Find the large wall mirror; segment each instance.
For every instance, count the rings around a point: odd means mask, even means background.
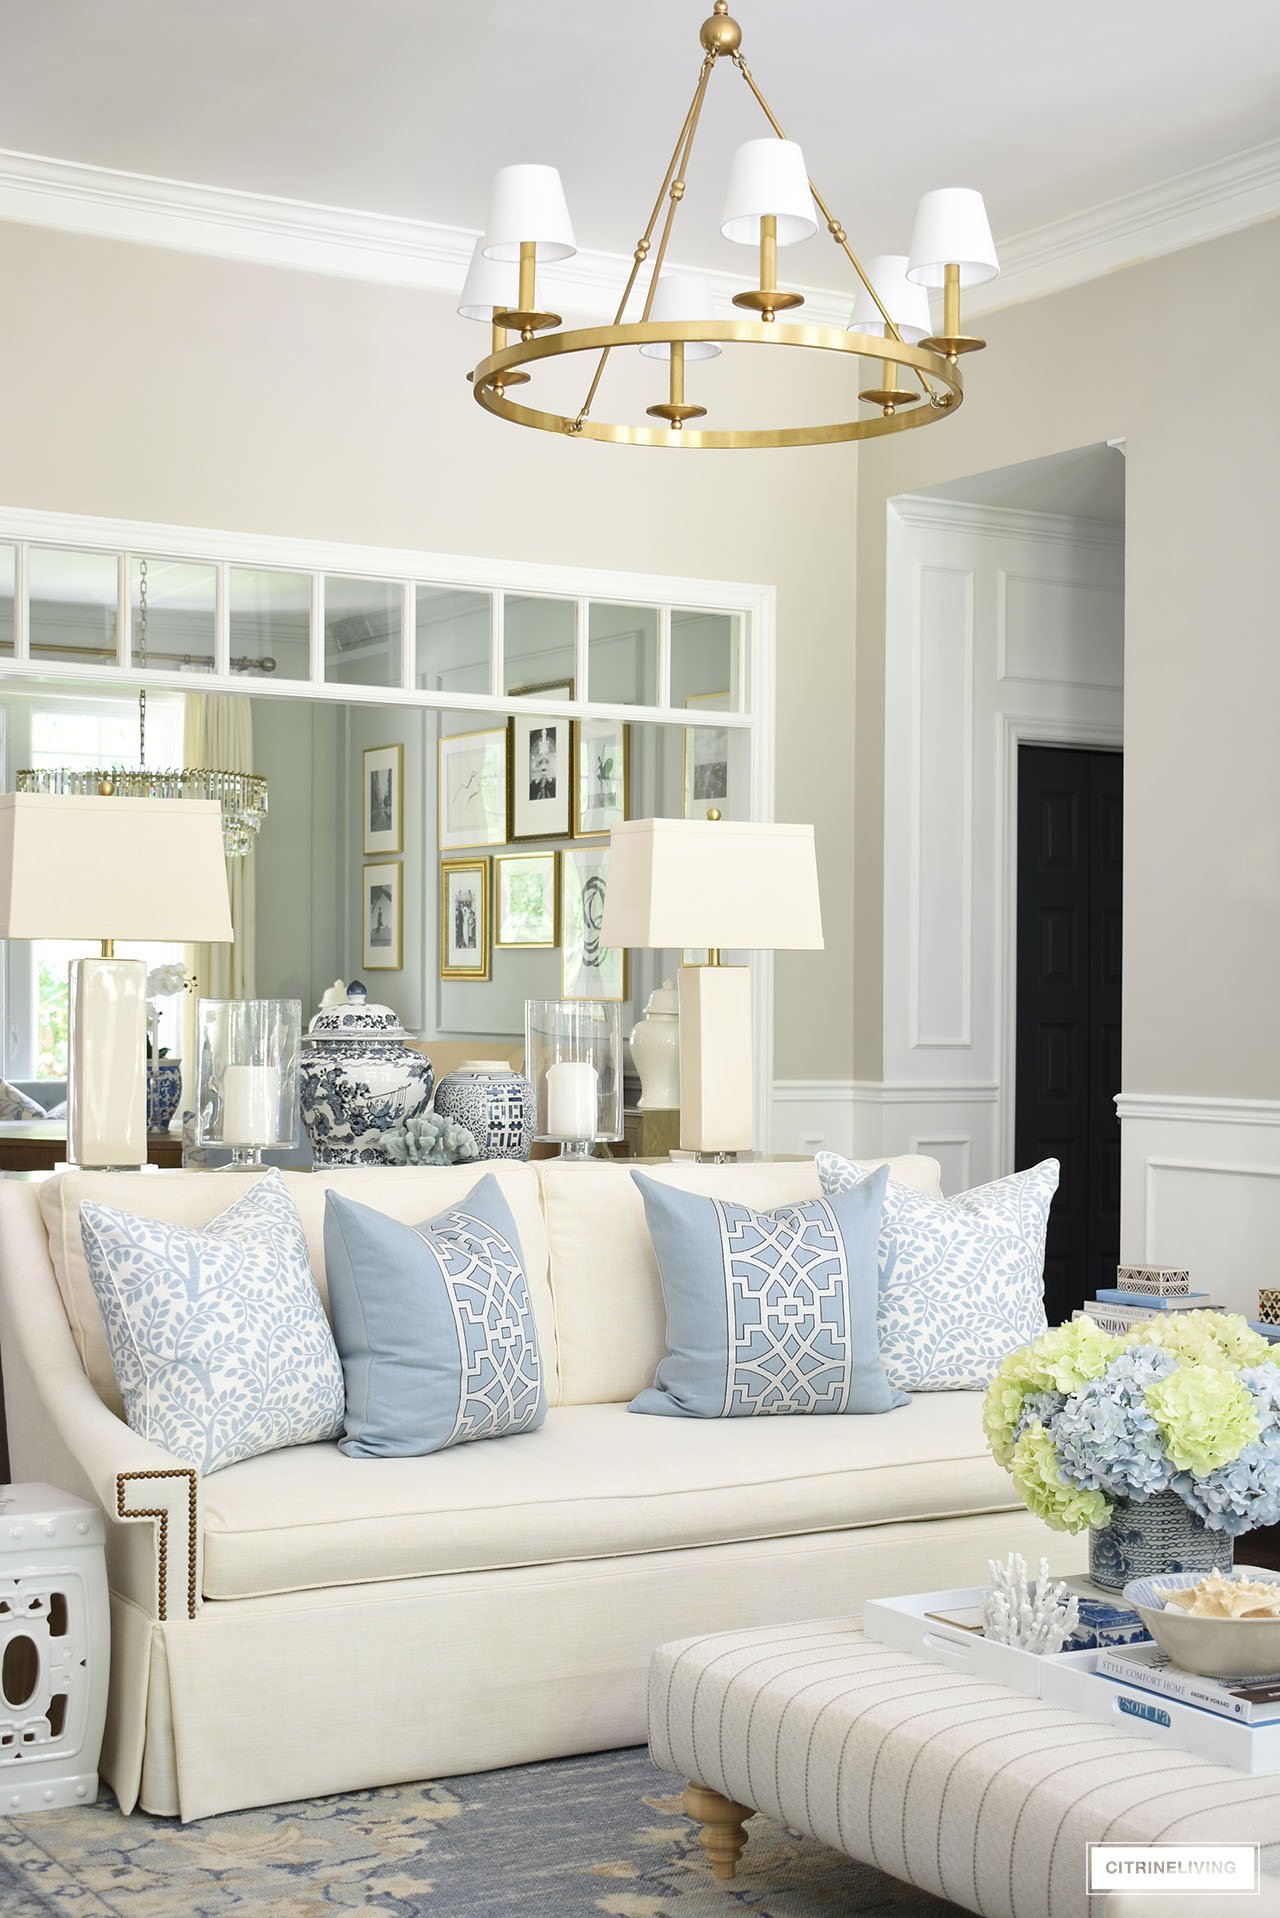
[[[0,515],[0,712],[5,790],[19,767],[138,763],[138,686],[147,686],[147,763],[189,763],[195,707],[250,721],[252,768],[269,779],[270,810],[251,858],[251,908],[241,916],[255,994],[301,999],[307,1016],[334,979],[358,977],[422,1037],[511,1046],[521,1039],[526,998],[620,996],[625,1031],[681,954],[634,952],[615,971],[590,970],[591,899],[617,816],[765,816],[771,805],[772,596],[747,588],[712,590],[705,583],[609,579],[450,561],[458,582],[421,576],[444,566],[427,556],[340,551],[280,542],[193,535],[115,525],[111,551],[101,522]],[[5,1072],[12,1078],[54,1077],[65,1053],[64,950],[12,942],[5,964]]]

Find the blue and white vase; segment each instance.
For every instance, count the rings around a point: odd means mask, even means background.
[[[148,1131],[155,1132],[167,1131],[179,1104],[182,1088],[182,1063],[180,1059],[165,1058],[147,1060],[146,1079],[146,1121]]]
[[[535,1097],[529,1081],[504,1061],[469,1061],[443,1076],[436,1089],[434,1107],[436,1114],[468,1128],[476,1138],[480,1159],[528,1160],[534,1135]]]
[[[392,1008],[368,1002],[365,985],[353,980],[341,1000],[323,1005],[309,1024],[300,1059],[301,1111],[317,1165],[377,1165],[394,1163],[382,1148],[381,1135],[426,1112],[432,1090],[433,1068],[427,1055],[408,1044],[409,1037]]]
[[[1143,1501],[1115,1500],[1109,1526],[1089,1534],[1089,1567],[1091,1582],[1109,1591],[1121,1591],[1133,1579],[1177,1572],[1207,1573],[1217,1568],[1227,1572],[1233,1564],[1234,1540],[1220,1530],[1209,1530],[1175,1491],[1166,1491]]]

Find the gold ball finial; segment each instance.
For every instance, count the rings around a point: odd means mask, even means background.
[[[715,0],[713,16],[703,22],[700,32],[700,43],[706,52],[715,56],[731,56],[737,52],[741,44],[742,34],[740,25],[728,15],[728,0]]]
[[[717,822],[721,820],[722,815],[719,809],[714,806],[708,809],[707,816],[707,820],[711,822]]]

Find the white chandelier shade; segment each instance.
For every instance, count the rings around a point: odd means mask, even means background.
[[[948,264],[959,267],[959,285],[964,288],[980,285],[999,275],[998,257],[981,193],[969,188],[943,188],[924,193],[919,203],[914,225],[906,277],[924,287],[943,287]]]
[[[518,269],[510,262],[490,259],[485,256],[486,237],[482,236],[476,243],[456,311],[460,316],[473,321],[491,323],[495,310],[510,309],[516,302],[518,291]]]
[[[483,249],[486,259],[507,262],[519,262],[521,244],[532,243],[538,263],[557,262],[575,254],[577,249],[560,174],[555,167],[533,164],[503,166],[495,175]]]
[[[709,286],[703,275],[664,273],[659,280],[650,311],[652,322],[710,322],[716,318]],[[723,349],[715,342],[684,342],[684,357],[690,361],[717,357]],[[637,349],[645,357],[658,360],[670,360],[671,346],[669,342],[652,342]]]
[[[761,218],[772,215],[777,221],[776,243],[782,247],[808,239],[818,231],[818,218],[810,190],[803,152],[796,142],[775,138],[763,138],[746,141],[734,152],[722,218],[721,234],[738,244],[759,245]]]
[[[933,334],[928,288],[906,278],[907,255],[874,256],[866,264],[867,277],[902,338],[907,344],[916,344]],[[881,311],[865,285],[859,283],[847,330],[881,338],[886,330]]]

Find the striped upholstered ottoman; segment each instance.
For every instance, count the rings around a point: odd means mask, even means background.
[[[1280,1907],[1273,1871],[1280,1871],[1280,1777],[1255,1777],[1209,1764],[866,1639],[848,1618],[691,1638],[661,1647],[653,1656],[649,1684],[649,1741],[655,1763],[687,1780],[686,1809],[697,1820],[717,1877],[732,1878],[746,1842],[744,1823],[757,1810],[881,1870],[988,1918],[1118,1918],[1121,1911],[1232,1911],[1237,1900],[1088,1898],[1085,1843],[1237,1842],[1262,1844],[1263,1896],[1240,1905],[1255,1918]]]

